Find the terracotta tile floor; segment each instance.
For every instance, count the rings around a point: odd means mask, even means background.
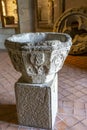
[[[87,57],[86,55],[84,56],[68,56],[62,69],[59,73],[59,108],[55,123],[54,128],[53,130],[87,130]],[[17,125],[17,119],[16,112],[15,99],[14,88],[14,84],[20,76],[20,74],[14,70],[9,58],[7,52],[3,51],[0,51],[0,130],[42,130],[37,128],[32,128],[15,125],[16,123]]]

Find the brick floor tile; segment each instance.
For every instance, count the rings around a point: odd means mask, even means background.
[[[62,69],[58,72],[59,76],[59,88],[58,86],[59,92],[58,90],[59,95],[58,100],[59,98],[58,106],[59,106],[55,124],[54,129],[55,130],[87,130],[87,56],[68,56]],[[14,104],[16,103],[15,99],[14,86],[15,83],[21,75],[21,74],[14,69],[7,52],[0,51],[0,104]],[[0,130],[41,130],[43,129],[26,127],[19,126],[15,126],[12,124],[6,124],[6,123],[1,121],[0,124]],[[6,117],[9,119],[11,117],[4,115],[4,112],[7,112],[3,109],[3,118]],[[15,121],[14,116],[12,122]],[[13,113],[14,115],[14,112]]]
[[[73,129],[70,130],[87,130],[87,128],[84,124],[80,123],[79,123],[72,127]]]

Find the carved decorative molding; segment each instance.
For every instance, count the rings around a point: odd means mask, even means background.
[[[54,26],[54,32],[61,32],[69,34],[72,38],[73,40],[73,44],[72,46],[69,54],[75,55],[87,53],[87,7],[83,7],[79,8],[73,8],[64,12],[56,22]]]
[[[43,83],[48,82],[52,80],[56,72],[60,70],[61,69],[65,59],[68,54],[69,51],[72,43],[71,40],[70,36],[66,34],[58,33],[25,33],[27,34],[22,34],[14,35],[6,40],[5,43],[6,46],[8,50],[9,54],[11,58],[11,60],[16,70],[22,73],[22,77],[21,79],[26,82],[31,83]]]

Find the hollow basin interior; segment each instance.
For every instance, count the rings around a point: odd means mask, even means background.
[[[40,43],[41,42],[42,43],[46,41],[59,40],[57,41],[66,42],[68,40],[67,37],[68,36],[62,33],[24,33],[22,34],[17,34],[12,36],[7,39],[8,40],[16,43],[16,42],[21,44],[26,43],[30,43],[34,45],[35,44],[36,46],[36,43]]]

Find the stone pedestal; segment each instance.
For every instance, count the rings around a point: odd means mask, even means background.
[[[18,116],[19,123],[22,125],[50,129],[54,128],[53,127],[57,111],[58,105],[57,106],[58,102],[57,93],[58,95],[57,86],[58,88],[57,81],[57,72],[61,69],[65,59],[68,54],[69,51],[72,43],[71,40],[70,36],[66,34],[57,33],[53,33],[49,32],[50,33],[28,33],[15,35],[9,38],[5,41],[5,44],[8,50],[12,62],[14,66],[17,71],[21,72],[22,76],[21,77],[15,85],[16,95],[16,100]]]
[[[56,74],[54,78],[50,83],[44,84],[33,84],[21,83],[20,81],[15,84],[16,98],[17,104],[18,120],[21,125],[29,126],[34,127],[44,128],[48,129],[52,129],[52,128],[54,124],[56,115],[58,108],[58,92],[57,87],[58,89],[57,81],[58,79]]]

